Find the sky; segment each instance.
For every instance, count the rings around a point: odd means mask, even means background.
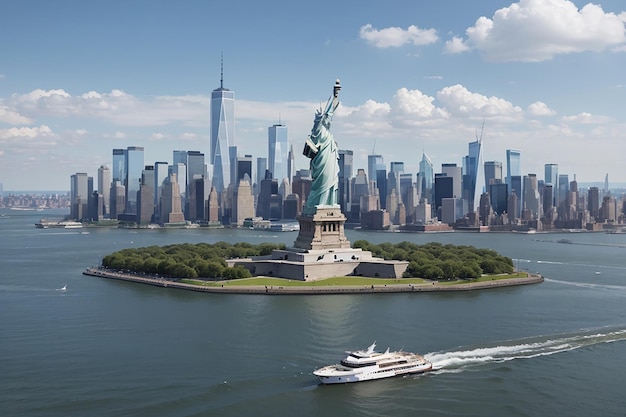
[[[558,163],[560,172],[583,182],[603,182],[607,173],[611,182],[626,182],[626,3],[616,0],[592,3],[564,0],[478,1],[320,0],[308,3],[289,0],[171,1],[94,1],[2,1],[0,33],[0,178],[4,190],[69,190],[71,174],[85,172],[97,179],[97,167],[112,164],[112,148],[145,147],[145,164],[172,160],[172,150],[195,150],[210,154],[210,93],[219,86],[222,55],[224,87],[236,92],[234,141],[240,153],[266,158],[268,127],[279,122],[286,125],[296,156],[296,169],[308,168],[308,160],[300,154],[317,108],[329,98],[336,78],[341,80],[340,106],[330,128],[340,148],[354,150],[354,167],[367,169],[367,154],[381,154],[386,164],[403,160],[406,172],[417,172],[423,151],[430,157],[439,173],[442,163],[461,163],[470,142],[482,137],[484,161],[505,161],[506,148],[521,149],[523,174],[534,173],[543,180],[545,163]]]

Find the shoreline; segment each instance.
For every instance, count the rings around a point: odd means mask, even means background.
[[[88,268],[83,271],[83,275],[137,283],[167,288],[172,288],[198,292],[236,294],[298,295],[360,294],[423,292],[446,292],[471,291],[542,283],[544,279],[543,275],[530,273],[524,278],[497,279],[499,280],[442,285],[435,281],[431,283],[419,284],[390,284],[378,285],[328,286],[323,287],[307,286],[264,286],[260,285],[238,286],[203,286],[174,281],[162,278],[145,277],[132,274],[109,271],[96,268]]]

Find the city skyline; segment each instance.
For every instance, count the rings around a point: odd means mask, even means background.
[[[307,168],[307,160],[298,152],[310,129],[313,111],[327,98],[336,77],[343,81],[342,101],[332,126],[340,149],[354,150],[353,168],[367,168],[368,154],[380,154],[386,163],[403,160],[406,171],[416,173],[424,151],[437,167],[444,163],[461,163],[469,142],[475,139],[484,121],[482,160],[506,162],[505,149],[522,150],[522,173],[544,177],[544,163],[558,163],[559,171],[586,183],[602,183],[607,172],[611,182],[626,182],[622,159],[626,151],[626,117],[622,110],[626,102],[626,50],[625,7],[617,1],[605,1],[600,5],[558,0],[491,1],[476,4],[446,1],[429,4],[364,2],[359,8],[322,1],[312,26],[304,23],[311,19],[311,11],[285,1],[262,5],[252,2],[241,12],[241,5],[191,2],[184,8],[165,2],[123,4],[119,1],[91,7],[87,18],[78,3],[65,2],[33,8],[19,2],[3,7],[8,22],[0,30],[0,35],[13,41],[1,44],[0,51],[7,59],[0,65],[0,182],[5,190],[67,190],[68,176],[81,171],[93,176],[100,165],[111,165],[111,148],[145,147],[145,161],[159,161],[176,149],[193,149],[210,156],[210,106],[212,90],[223,87],[236,93],[234,135],[239,156],[267,157],[267,128],[279,122],[288,127],[290,144],[296,149],[295,169]],[[67,17],[77,25],[55,25]],[[30,26],[26,26],[21,16],[30,16]],[[220,72],[222,51],[224,55],[223,79]],[[267,59],[274,52],[278,59]]]

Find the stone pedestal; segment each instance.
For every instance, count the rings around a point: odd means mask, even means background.
[[[311,214],[302,213],[296,218],[299,222],[300,228],[298,236],[293,247],[304,250],[350,249],[351,245],[344,232],[344,226],[346,219],[339,206],[317,206],[315,213]]]

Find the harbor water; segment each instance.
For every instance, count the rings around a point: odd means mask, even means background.
[[[38,229],[33,225],[43,217],[61,213],[0,209],[0,408],[2,416],[486,416],[624,416],[626,408],[623,383],[626,366],[626,234],[586,233],[548,234],[480,233],[409,234],[345,231],[350,241],[365,239],[374,243],[410,241],[420,244],[432,241],[494,249],[514,259],[516,267],[545,275],[542,284],[469,292],[338,295],[247,295],[207,294],[83,276],[84,268],[97,265],[106,254],[125,248],[190,242],[282,242],[290,246],[298,233],[224,229]],[[378,347],[423,353],[433,363],[435,371],[427,374],[345,385],[321,386],[311,372],[318,367],[338,362],[346,350],[365,348],[375,341]]]

